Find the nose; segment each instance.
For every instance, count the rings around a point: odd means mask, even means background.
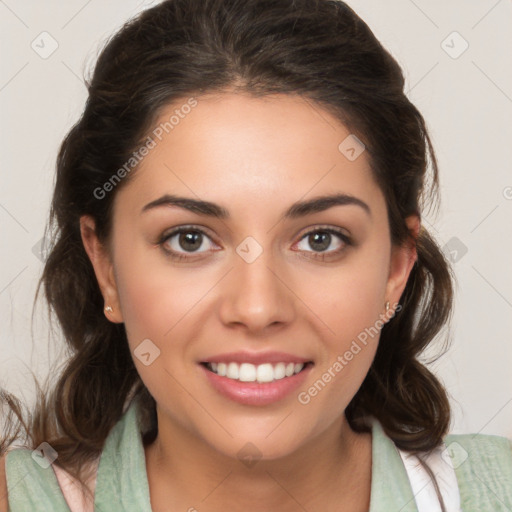
[[[240,258],[236,257],[234,267],[225,280],[220,309],[220,316],[223,323],[229,327],[237,326],[253,334],[264,334],[271,330],[289,324],[293,321],[295,314],[294,296],[289,277],[282,267],[278,267],[270,256],[270,251],[265,251],[254,261],[249,263]]]

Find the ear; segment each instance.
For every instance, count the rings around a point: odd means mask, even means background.
[[[420,219],[418,215],[412,215],[406,218],[406,223],[412,238],[408,238],[402,246],[392,246],[389,274],[386,289],[385,301],[389,301],[390,305],[394,310],[393,305],[398,303],[401,296],[406,286],[410,273],[417,258],[416,242],[419,234],[420,226]]]
[[[106,308],[109,306],[113,310],[103,311],[108,320],[115,323],[122,323],[123,319],[120,307],[117,286],[115,279],[113,263],[108,248],[100,242],[96,233],[95,222],[91,216],[87,215],[83,215],[80,219],[80,228],[82,240],[85,250],[93,266],[97,281],[104,299]]]

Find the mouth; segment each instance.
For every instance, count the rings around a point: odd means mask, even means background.
[[[230,355],[221,355],[199,363],[203,375],[210,388],[225,398],[246,406],[267,406],[291,398],[298,388],[304,385],[314,363],[311,361],[277,353],[269,354],[251,355],[237,353]],[[252,362],[246,361],[252,358]]]
[[[254,364],[246,362],[239,363],[232,361],[227,361],[223,362],[200,362],[208,371],[224,378],[239,382],[264,384],[291,378],[314,365],[312,361],[298,362],[285,362]]]

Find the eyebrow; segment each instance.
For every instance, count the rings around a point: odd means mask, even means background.
[[[354,205],[361,207],[371,218],[371,210],[367,203],[356,197],[347,194],[339,193],[329,195],[319,196],[307,201],[300,201],[293,204],[282,214],[282,219],[294,219],[303,217],[314,213],[321,212],[336,206]],[[145,205],[141,210],[141,214],[154,208],[174,206],[179,207],[200,215],[221,219],[230,219],[229,211],[216,203],[173,195],[166,194],[161,197]]]

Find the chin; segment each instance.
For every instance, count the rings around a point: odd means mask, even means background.
[[[296,424],[296,431],[293,424],[289,420],[285,420],[282,425],[278,425],[287,415],[283,414],[278,421],[256,422],[249,418],[245,421],[239,421],[235,423],[224,423],[224,427],[234,436],[225,435],[212,437],[210,430],[204,439],[210,446],[227,457],[242,461],[251,460],[271,461],[289,456],[301,449],[308,442],[308,435]]]

